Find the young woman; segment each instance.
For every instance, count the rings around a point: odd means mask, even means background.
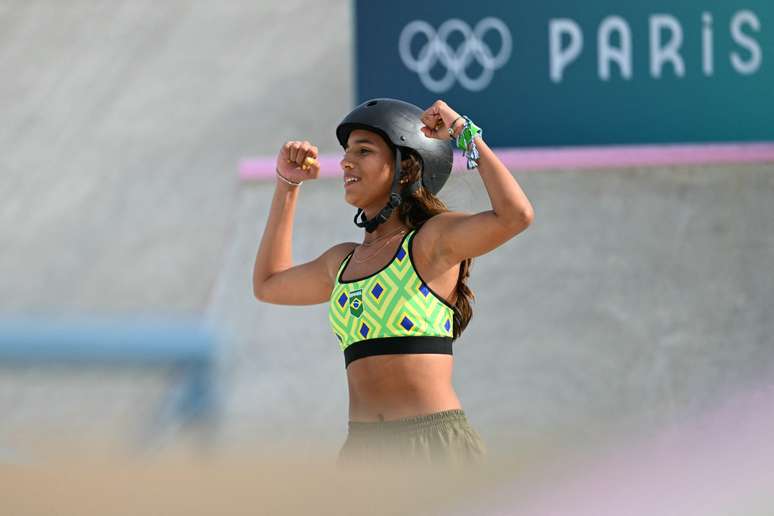
[[[318,149],[306,141],[289,141],[281,148],[277,160],[277,183],[268,219],[256,257],[253,279],[254,294],[258,300],[278,304],[303,305],[327,302],[331,327],[344,355],[349,391],[349,433],[336,461],[339,465],[413,459],[429,465],[481,463],[487,450],[478,433],[470,426],[452,385],[452,342],[459,337],[471,318],[472,293],[466,285],[472,258],[492,251],[528,227],[533,219],[533,208],[517,182],[484,141],[479,128],[440,99],[426,110],[396,99],[372,99],[355,108],[336,129],[337,138],[345,150],[341,164],[345,201],[358,208],[354,223],[365,230],[362,243],[338,243],[308,263],[293,266],[291,246],[294,213],[301,182],[319,177]],[[474,214],[452,211],[436,196],[452,171],[452,143],[468,157],[468,168],[477,167],[491,201],[492,209]]]

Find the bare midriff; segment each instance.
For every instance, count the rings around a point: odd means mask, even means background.
[[[349,394],[349,420],[366,422],[385,421],[433,413],[446,410],[463,408],[452,386],[453,356],[442,354],[395,354],[370,356],[358,359],[349,364],[347,371]]]

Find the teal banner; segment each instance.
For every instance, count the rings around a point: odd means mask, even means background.
[[[520,147],[774,141],[774,0],[724,1],[679,0],[638,2],[546,0],[539,2],[462,1],[424,2],[401,0],[382,2],[355,0],[355,25],[356,101],[382,96],[402,98],[424,107],[441,98],[483,127],[488,144],[500,147]]]

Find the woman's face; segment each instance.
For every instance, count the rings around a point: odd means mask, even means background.
[[[340,163],[344,176],[345,200],[350,204],[373,214],[378,213],[388,201],[392,183],[394,156],[390,148],[384,139],[376,133],[361,129],[356,129],[350,133],[344,155]],[[355,178],[355,182],[350,182],[350,178]]]

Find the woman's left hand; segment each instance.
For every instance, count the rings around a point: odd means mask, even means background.
[[[463,118],[445,102],[442,100],[438,100],[423,113],[420,120],[426,125],[420,129],[426,137],[444,140],[451,140],[448,130],[449,127],[454,123],[454,136],[464,124]]]

